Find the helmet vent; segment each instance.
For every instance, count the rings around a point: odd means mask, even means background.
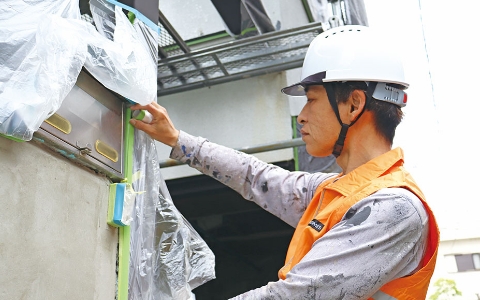
[[[332,35],[336,35],[337,33],[352,32],[357,31],[355,32],[359,32],[363,31],[360,29],[356,29],[356,30],[351,28],[350,29],[346,30],[348,29],[343,29],[339,31],[335,31],[330,33],[331,34],[327,34],[323,37],[326,38],[327,38]],[[326,32],[328,33],[328,31]]]

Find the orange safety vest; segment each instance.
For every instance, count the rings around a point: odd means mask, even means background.
[[[403,152],[400,148],[396,148],[370,161],[337,180],[338,176],[327,180],[318,187],[310,203],[297,226],[288,249],[285,265],[279,271],[279,279],[285,279],[287,274],[310,250],[314,242],[319,239],[343,218],[346,212],[356,203],[368,196],[383,188],[392,187],[401,187],[409,190],[421,200],[427,212],[429,228],[426,251],[420,269],[412,275],[396,279],[386,284],[369,299],[379,300],[386,299],[412,300],[425,299],[429,283],[434,270],[439,242],[439,230],[433,214],[426,202],[424,196],[409,173],[403,168]],[[314,219],[320,222],[325,226],[319,232],[308,225]]]

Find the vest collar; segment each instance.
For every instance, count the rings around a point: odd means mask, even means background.
[[[345,196],[349,195],[365,184],[381,176],[387,171],[394,166],[402,166],[404,161],[404,156],[402,148],[395,148],[377,157],[358,167],[346,175],[339,178],[325,188],[331,190],[335,191]]]

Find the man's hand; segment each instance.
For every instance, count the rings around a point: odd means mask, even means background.
[[[154,101],[151,103],[145,106],[138,104],[132,106],[131,109],[134,110],[146,110],[152,115],[153,119],[150,123],[146,123],[142,121],[131,119],[130,122],[134,127],[145,132],[151,137],[156,140],[172,147],[176,145],[177,139],[178,141],[179,132],[174,126],[168,115],[166,109]]]

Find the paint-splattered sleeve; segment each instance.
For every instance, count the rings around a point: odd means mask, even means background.
[[[261,299],[275,300],[280,299],[294,300],[299,299],[333,299],[354,300],[367,299],[376,293],[380,287],[391,280],[409,275],[416,271],[424,254],[428,230],[428,217],[420,200],[413,194],[405,189],[397,188],[387,188],[379,191],[355,204],[345,215],[342,220],[321,238],[314,243],[311,250],[305,256],[287,275],[286,279],[268,283],[266,286],[247,292],[234,298],[234,300]]]
[[[197,170],[218,180],[241,194],[244,198],[255,202],[290,225],[295,227],[311,199],[316,188],[322,180],[332,175],[318,173],[314,174],[303,172],[291,172],[270,164],[261,161],[255,157],[211,142],[201,137],[195,137],[181,131],[176,145],[172,150],[170,157],[186,163]]]

